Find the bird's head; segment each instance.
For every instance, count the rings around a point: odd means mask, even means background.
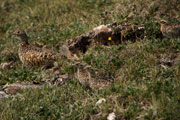
[[[25,31],[20,29],[17,29],[17,30],[13,32],[13,34],[21,38],[21,41],[26,44],[28,44],[28,38]]]
[[[165,20],[160,20],[160,24],[162,25],[166,25],[168,22]]]
[[[12,33],[15,35],[20,36],[20,37],[25,35],[26,34],[24,30],[18,29]]]

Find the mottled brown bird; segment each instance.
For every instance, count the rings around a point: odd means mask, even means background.
[[[46,68],[52,66],[53,66],[53,64],[57,59],[58,56],[54,51],[46,49],[43,49],[29,44],[28,39],[28,37],[25,31],[23,30],[17,29],[19,30],[17,30],[12,34],[16,35],[21,38],[21,43],[20,41],[18,53],[19,57],[22,62],[24,66],[26,66],[30,68],[34,68],[39,67]]]
[[[76,63],[77,67],[77,73],[75,73],[75,76],[81,85],[82,84],[84,86],[93,90],[98,90],[103,89],[109,86],[113,81],[107,78],[101,78],[96,74],[100,71],[95,70],[93,67],[85,65],[80,63]]]
[[[161,20],[160,23],[161,26],[160,29],[163,35],[164,36],[170,38],[175,38],[180,37],[180,24],[168,24],[167,21],[163,20]]]

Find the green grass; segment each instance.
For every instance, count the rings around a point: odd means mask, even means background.
[[[45,86],[44,88],[33,90],[31,89],[22,91],[22,93],[16,97],[7,98],[0,101],[0,120],[23,119],[91,119],[106,119],[109,113],[115,112],[117,119],[167,119],[180,119],[180,68],[180,39],[170,39],[166,38],[160,39],[161,34],[159,28],[158,19],[165,18],[174,23],[180,23],[174,11],[179,12],[175,8],[180,8],[179,1],[173,0],[171,2],[159,0],[155,1],[151,0],[133,0],[135,1],[128,0],[57,0],[0,0],[0,53],[6,49],[10,52],[6,54],[0,54],[0,62],[7,62],[15,59],[17,61],[14,67],[9,70],[0,71],[0,84],[1,86],[7,83],[13,83],[17,81],[40,81],[43,79],[41,73],[45,72],[40,69],[33,69],[29,70],[23,67],[17,55],[18,46],[19,40],[11,33],[18,28],[25,29],[30,38],[31,43],[37,42],[52,45],[59,51],[60,47],[67,42],[67,40],[72,39],[79,35],[90,31],[98,25],[112,23],[114,20],[119,22],[124,21],[141,24],[145,25],[145,38],[134,42],[125,42],[119,45],[114,45],[110,47],[99,45],[94,45],[84,54],[80,55],[80,61],[87,63],[100,71],[97,75],[111,78],[115,80],[110,86],[103,90],[91,91],[85,87],[80,85],[76,80],[67,81],[62,87],[52,86]],[[74,74],[75,70],[72,62],[65,59],[58,61],[62,66],[62,73]],[[160,61],[165,58],[170,59],[172,65],[163,65]],[[105,98],[106,102],[98,106],[94,106],[100,98]],[[105,20],[101,14],[105,11],[112,11]],[[148,14],[142,12],[146,7]],[[128,17],[133,11],[134,17]],[[100,113],[102,113],[98,116],[94,116]]]

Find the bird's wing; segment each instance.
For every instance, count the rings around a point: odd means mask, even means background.
[[[31,62],[32,60],[34,64],[35,63],[37,65],[43,64],[50,63],[56,60],[57,58],[56,59],[56,54],[53,52],[47,50],[43,50],[40,48],[35,47],[31,47],[31,49],[29,49],[27,53],[26,53],[28,58],[29,58]]]
[[[169,32],[177,33],[180,32],[180,25],[173,24],[175,25],[171,25],[166,28],[166,31]]]

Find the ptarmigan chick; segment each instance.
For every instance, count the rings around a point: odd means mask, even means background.
[[[175,38],[180,37],[180,24],[168,24],[167,21],[163,20],[160,21],[161,26],[160,29],[164,37],[165,36],[169,38]]]
[[[28,67],[29,68],[33,68],[40,67],[45,68],[53,66],[53,64],[57,59],[58,55],[53,51],[46,49],[39,48],[35,46],[29,44],[28,39],[28,37],[24,30],[17,29],[19,30],[17,30],[12,34],[16,35],[21,38],[21,43],[20,41],[18,53],[19,57],[23,64],[23,65]]]

